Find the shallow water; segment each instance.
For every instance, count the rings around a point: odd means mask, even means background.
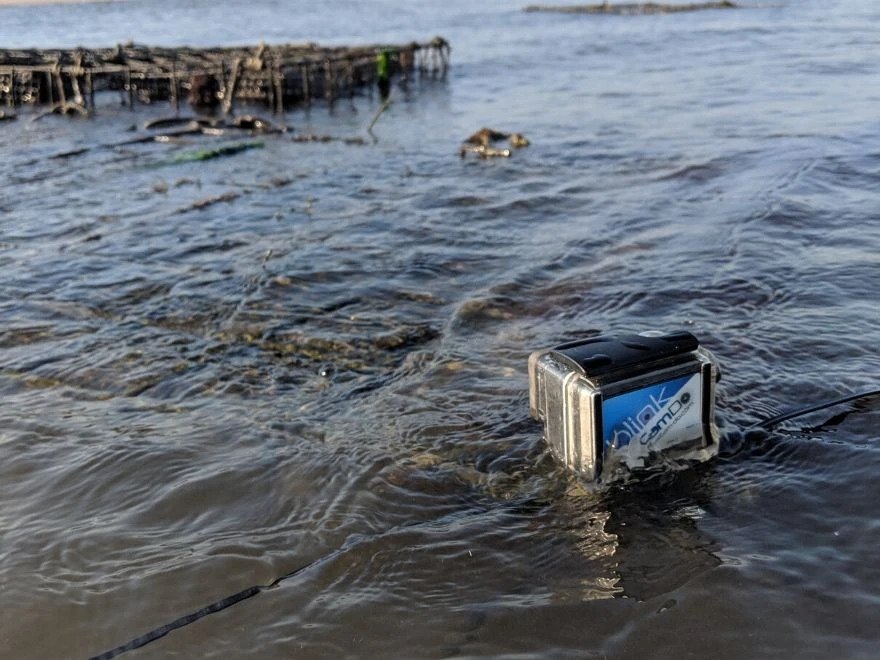
[[[168,113],[168,107],[121,108],[109,97],[98,120],[51,119],[0,124],[0,397],[0,656],[67,659],[100,653],[241,589],[308,567],[272,589],[157,640],[131,657],[707,657],[874,657],[880,611],[877,410],[867,407],[828,427],[829,412],[790,422],[767,438],[737,432],[775,412],[877,386],[880,141],[877,31],[880,9],[867,0],[786,2],[774,7],[649,17],[525,15],[517,2],[372,3],[143,2],[0,9],[0,40],[7,46],[102,46],[120,41],[204,45],[306,40],[339,43],[420,40],[442,33],[453,45],[448,79],[415,81],[376,123],[376,145],[298,144],[286,136],[263,136],[264,147],[213,161],[173,164],[180,155],[245,139],[199,137],[180,143],[99,149],[61,160],[51,155],[129,138],[128,127]],[[722,360],[718,403],[725,439],[720,457],[707,466],[601,493],[587,492],[551,459],[528,412],[525,366],[528,352],[591,332],[690,329]],[[366,97],[286,115],[287,124],[302,132],[363,135],[379,99]],[[533,145],[502,161],[459,160],[459,141],[483,125],[526,133]],[[191,210],[194,202],[234,192],[232,201]]]

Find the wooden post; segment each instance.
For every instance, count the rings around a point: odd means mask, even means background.
[[[125,84],[128,91],[129,99],[129,106],[131,111],[135,110],[134,109],[134,90],[132,82],[131,73],[131,68],[127,66],[125,76]]]
[[[242,62],[242,58],[237,58],[234,63],[228,86],[225,89],[223,108],[223,114],[227,115],[232,111],[233,100],[238,82],[239,76],[239,72]]]
[[[311,105],[311,93],[309,75],[310,77],[310,68],[308,64],[304,64],[300,66],[302,78],[303,100],[307,105]]]
[[[170,91],[175,108],[176,115],[180,114],[180,108],[179,89],[176,68],[176,63],[172,59],[171,85],[171,89]]]
[[[273,69],[272,73],[275,90],[275,99],[276,103],[275,112],[278,116],[283,116],[284,112],[284,99],[285,87],[278,58],[273,59]]]
[[[83,106],[85,105],[85,100],[82,94],[79,83],[77,74],[71,73],[71,82],[74,101],[76,104]]]
[[[228,88],[227,63],[226,59],[222,58],[220,62],[219,69],[219,78],[216,79],[219,85],[219,89],[222,90],[224,97],[224,103],[226,96],[226,92]],[[223,105],[221,103],[221,108]]]
[[[54,85],[52,76],[51,71],[45,71],[45,79],[47,87],[49,105],[54,105],[54,96],[53,87]]]
[[[328,57],[324,62],[324,73],[325,97],[332,105],[335,95],[335,88],[334,90],[335,82],[333,76],[332,62]]]
[[[66,96],[64,86],[64,82],[60,70],[56,70],[55,75],[55,82],[58,92],[59,99],[61,104],[66,104]]]
[[[52,73],[52,77],[58,93],[59,102],[62,106],[66,104],[66,98],[61,70],[61,66],[59,61],[56,61],[53,67]]]
[[[274,61],[271,49],[266,48],[262,42],[257,52],[260,64],[261,71],[265,72],[265,78],[261,78],[261,87],[265,87],[264,96],[263,100],[267,107],[271,109],[274,114],[276,103],[275,95],[276,89],[274,81],[274,70],[270,62]]]
[[[71,80],[71,88],[73,95],[74,102],[79,105],[84,107],[86,102],[79,84],[79,80],[84,74],[82,65],[83,61],[83,54],[78,50],[74,56],[74,63],[73,68],[69,73]]]

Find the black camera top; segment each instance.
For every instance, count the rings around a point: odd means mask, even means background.
[[[689,332],[683,331],[655,336],[632,335],[610,336],[605,335],[567,343],[553,348],[552,352],[556,358],[588,377],[599,376],[628,367],[640,367],[646,364],[690,353],[700,347],[697,338]]]

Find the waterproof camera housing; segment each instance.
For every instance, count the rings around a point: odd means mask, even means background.
[[[705,460],[717,453],[718,433],[714,420],[715,383],[721,375],[717,363],[709,351],[701,347],[696,337],[687,331],[668,334],[652,333],[588,338],[532,353],[528,362],[531,416],[544,423],[546,440],[551,449],[564,464],[590,481],[612,477],[622,468],[630,470],[647,466],[660,457]]]

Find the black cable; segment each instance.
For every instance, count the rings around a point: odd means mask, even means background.
[[[344,546],[294,570],[280,577],[266,585],[254,585],[243,590],[214,602],[178,619],[154,629],[120,646],[90,658],[90,660],[109,660],[121,654],[144,646],[163,637],[172,631],[190,624],[206,616],[223,610],[260,593],[276,586],[281,582],[295,576],[312,567],[336,556],[349,548]]]
[[[113,649],[91,657],[89,660],[109,660],[124,653],[144,646],[163,637],[174,630],[189,625],[207,616],[223,610],[272,588],[284,581],[299,575],[309,569],[334,559],[360,546],[392,533],[406,531],[426,525],[434,524],[443,520],[446,516],[423,521],[408,522],[384,531],[366,535],[357,534],[351,537],[339,547],[277,578],[269,584],[252,586],[214,602],[176,620],[156,628]],[[508,508],[516,505],[516,501],[510,501],[501,506]],[[470,513],[479,515],[483,512],[482,508]]]
[[[255,585],[220,600],[153,630],[113,649],[92,657],[90,660],[108,660],[128,651],[139,648],[166,635],[173,630],[190,624],[210,614],[220,611],[261,592],[265,587],[261,585]]]
[[[752,428],[762,428],[766,430],[770,430],[783,422],[791,419],[846,403],[867,399],[880,396],[880,389],[878,389],[844,396],[838,399],[814,405],[780,414],[761,421]]]
[[[280,577],[266,585],[254,585],[243,590],[214,602],[191,613],[150,631],[120,646],[90,658],[90,660],[109,660],[128,651],[142,647],[166,635],[172,631],[190,624],[206,616],[221,611],[277,585],[283,581],[295,576],[314,566],[334,557],[349,549],[352,545],[345,545]],[[766,419],[752,427],[769,430],[783,422],[791,419],[846,403],[880,396],[880,389],[845,396],[841,398],[788,412]]]

